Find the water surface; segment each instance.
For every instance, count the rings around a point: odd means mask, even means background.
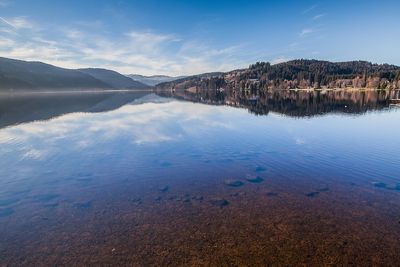
[[[360,97],[351,95],[354,99],[320,112],[317,101],[300,101],[274,100],[236,105],[244,108],[221,105],[233,99],[217,99],[218,105],[209,105],[163,97],[152,94],[100,95],[89,97],[77,106],[54,104],[59,97],[37,98],[38,105],[30,108],[32,115],[20,112],[13,103],[36,103],[15,97],[6,101],[12,109],[3,107],[0,136],[0,265],[103,265],[112,264],[142,266],[161,265],[249,266],[274,264],[279,265],[377,264],[392,265],[400,260],[400,188],[399,165],[400,110],[381,97],[368,98],[372,106],[359,105]],[[267,116],[254,116],[252,107],[267,107]],[[344,106],[362,108],[348,112]],[[201,96],[198,101],[216,103]],[[303,111],[293,113],[297,104]]]

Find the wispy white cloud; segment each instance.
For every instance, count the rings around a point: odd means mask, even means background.
[[[7,25],[8,26],[18,30],[19,29],[32,29],[34,26],[32,22],[30,21],[25,17],[21,16],[21,17],[8,18],[0,17],[0,21]]]
[[[304,28],[304,30],[303,28],[299,34],[301,37],[307,36],[308,35],[314,32],[314,29],[310,28]]]
[[[317,7],[317,5],[312,5],[308,7],[301,12],[303,14],[307,14],[316,9]]]
[[[193,40],[185,40],[172,33],[161,33],[148,30],[143,31],[133,30],[112,35],[102,30],[103,26],[102,21],[87,22],[77,22],[51,30],[41,27],[31,21],[26,17],[17,17],[13,18],[0,18],[3,25],[0,29],[6,36],[0,41],[5,45],[0,46],[0,56],[10,57],[25,60],[37,60],[67,68],[96,67],[109,68],[124,73],[138,73],[147,75],[154,74],[181,75],[194,74],[211,71],[226,71],[238,66],[240,62],[232,56],[238,53],[242,46],[238,45],[216,48],[206,43]],[[97,27],[96,32],[91,29]]]
[[[326,14],[318,14],[314,16],[313,15],[312,20],[316,21],[314,20],[318,20],[326,16]]]

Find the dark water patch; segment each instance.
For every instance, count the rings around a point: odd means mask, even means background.
[[[15,198],[10,198],[6,199],[0,199],[0,206],[6,206],[11,205],[16,203],[21,199]]]
[[[155,198],[156,203],[157,202],[161,202],[162,198],[163,197],[159,196]]]
[[[245,179],[249,182],[252,183],[260,183],[264,181],[264,179],[263,178],[259,176],[247,175]]]
[[[162,161],[164,162],[160,162],[159,165],[162,167],[171,167],[173,164],[172,163],[167,161]]]
[[[324,187],[319,189],[316,191],[323,192],[328,192],[330,190],[329,187]]]
[[[226,159],[222,159],[218,160],[218,162],[225,163],[230,163],[234,162],[234,160],[229,158],[224,158]]]
[[[61,195],[57,194],[45,194],[41,195],[37,195],[32,198],[39,202],[47,202],[55,199],[59,197]]]
[[[388,185],[386,188],[390,190],[393,190],[400,191],[400,183],[399,183],[395,185]]]
[[[159,190],[160,192],[165,193],[169,191],[169,186],[163,186],[165,187],[161,187]]]
[[[11,215],[15,212],[15,210],[11,208],[0,208],[0,217],[7,217]]]
[[[273,197],[274,196],[278,196],[278,193],[274,192],[268,192],[267,191],[266,196]]]
[[[387,186],[387,184],[382,182],[372,182],[372,185],[379,188],[386,188]]]
[[[239,187],[244,185],[245,184],[241,181],[240,180],[226,179],[224,182],[225,185],[233,187]]]
[[[80,186],[87,186],[92,182],[93,178],[86,177],[88,178],[77,178],[76,181],[78,182]]]
[[[166,199],[170,200],[176,200],[177,198],[177,196],[173,195],[175,196],[171,196]]]
[[[376,187],[385,189],[390,190],[400,191],[400,183],[394,184],[388,184],[381,182],[372,182],[372,185]]]
[[[82,202],[76,203],[72,206],[75,208],[80,209],[88,209],[92,207],[92,201],[85,201],[87,202]]]
[[[88,179],[92,180],[93,178],[93,173],[89,172],[79,172],[72,176],[78,181],[80,180],[84,181]]]
[[[339,156],[335,155],[330,155],[329,158],[330,159],[334,160],[339,159]]]
[[[319,195],[321,193],[318,191],[315,191],[307,193],[306,192],[305,196],[310,197],[315,197]]]
[[[255,169],[255,172],[259,173],[260,172],[265,172],[267,169],[265,167],[261,166],[257,166]]]
[[[229,205],[231,203],[228,200],[224,199],[218,199],[216,200],[211,200],[210,203],[215,206],[222,208]]]

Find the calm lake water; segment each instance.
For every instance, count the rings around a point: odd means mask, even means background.
[[[0,266],[76,265],[193,266],[317,265],[377,265],[396,266],[400,260],[400,110],[376,93],[308,96],[297,93],[267,97],[249,101],[201,95],[175,95],[173,99],[143,92],[135,93],[108,94],[1,96],[0,104]]]

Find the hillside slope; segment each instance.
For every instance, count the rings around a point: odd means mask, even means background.
[[[148,88],[149,86],[143,83],[134,80],[117,72],[111,70],[96,68],[88,68],[84,69],[78,69],[79,71],[84,73],[90,75],[98,80],[99,80],[110,85],[115,88],[122,89],[141,89]]]
[[[61,68],[40,62],[31,62],[4,58],[0,58],[0,90],[31,90],[54,89],[113,89],[114,87],[89,75],[79,71],[75,70]]]

